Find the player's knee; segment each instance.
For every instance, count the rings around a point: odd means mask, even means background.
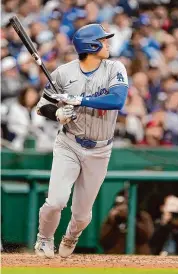
[[[82,213],[78,214],[80,213],[74,213],[73,211],[72,215],[75,220],[79,222],[83,222],[89,224],[91,222],[92,216],[92,212],[90,212],[87,214],[82,214],[84,213],[80,214]]]
[[[66,208],[67,204],[69,198],[66,194],[66,196],[59,197],[55,199],[54,199],[51,201],[50,202],[48,198],[47,200],[49,201],[47,201],[48,205],[51,209],[53,211],[59,211],[57,210],[61,211],[65,206]]]

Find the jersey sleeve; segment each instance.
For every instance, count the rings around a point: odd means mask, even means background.
[[[125,67],[121,62],[118,61],[114,63],[111,69],[110,77],[109,82],[109,90],[112,87],[120,85],[123,85],[128,87],[128,80],[127,73]]]
[[[62,82],[60,73],[60,69],[58,67],[56,70],[51,73],[51,76],[53,80],[57,87],[57,91],[55,91],[52,87],[49,82],[46,85],[44,89],[44,94],[45,94],[50,97],[51,97],[52,94],[58,93],[62,93]]]

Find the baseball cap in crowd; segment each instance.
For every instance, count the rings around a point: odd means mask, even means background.
[[[56,49],[52,49],[50,50],[44,54],[42,56],[42,60],[45,61],[50,61],[56,59],[58,55],[58,53]]]
[[[8,46],[8,42],[7,39],[3,38],[1,41],[1,48],[4,48]]]
[[[45,31],[41,31],[39,35],[37,35],[36,40],[38,44],[42,44],[50,41],[54,38],[54,36],[52,32],[48,30],[43,30]]]
[[[150,20],[150,16],[149,18],[148,14],[141,14],[139,18],[135,20],[133,18],[133,28],[138,29],[143,26],[149,26],[151,22]]]
[[[21,65],[26,63],[31,60],[31,55],[27,52],[21,52],[18,56],[17,61],[18,65]]]
[[[54,10],[53,10],[49,16],[49,20],[60,20],[62,17],[62,13],[60,11]]]
[[[13,17],[15,14],[13,13],[7,13],[3,14],[3,16],[1,18],[1,27],[7,27],[5,26],[9,25],[9,19]]]
[[[1,71],[4,72],[10,70],[15,67],[16,67],[16,61],[14,57],[10,56],[7,56],[9,57],[4,57],[6,58],[2,59],[1,64]]]
[[[74,20],[81,19],[85,19],[87,16],[87,11],[83,9],[77,9],[76,12],[76,16]]]
[[[151,21],[150,22],[150,18],[147,14],[143,14],[141,15],[140,16],[138,22],[141,26],[142,25],[146,26],[150,25]]]
[[[149,68],[154,69],[158,69],[160,65],[159,66],[159,61],[156,59],[150,59],[149,64]]]
[[[124,7],[120,7],[118,6],[116,7],[115,7],[113,11],[114,11],[114,15],[121,14],[125,13],[124,9],[122,8]]]
[[[156,122],[157,121],[151,120],[146,123],[146,128],[150,128],[157,127],[158,126]]]
[[[45,4],[43,9],[45,13],[49,14],[51,12],[55,9],[59,8],[59,1],[47,1],[46,4]]]

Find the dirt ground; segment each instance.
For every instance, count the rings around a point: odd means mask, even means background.
[[[170,256],[166,257],[158,256],[141,256],[111,255],[96,255],[90,254],[92,255],[86,254],[88,255],[80,254],[74,254],[68,258],[64,259],[60,258],[58,255],[53,259],[40,258],[33,254],[28,254],[24,253],[20,254],[12,253],[14,254],[2,254],[1,257],[2,267],[14,267],[12,266],[21,267],[48,267],[52,268],[61,267],[101,267],[99,268],[108,267],[122,267],[126,268],[130,267],[137,268],[178,268],[178,256]]]

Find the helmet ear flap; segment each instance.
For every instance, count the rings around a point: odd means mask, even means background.
[[[102,47],[102,43],[99,41],[91,41],[93,42],[89,44],[91,50],[91,54],[93,52],[94,53],[100,51]]]

